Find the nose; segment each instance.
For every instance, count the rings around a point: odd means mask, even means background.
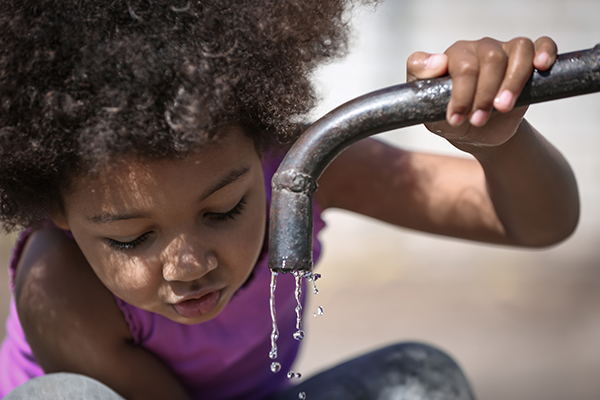
[[[190,240],[185,235],[172,241],[164,252],[162,263],[162,273],[165,280],[170,282],[175,281],[180,281],[187,282],[199,279],[216,268],[218,264],[217,259],[213,251],[209,247],[195,241]]]

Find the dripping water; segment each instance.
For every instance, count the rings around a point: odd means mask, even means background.
[[[301,373],[296,372],[292,371],[289,371],[287,374],[287,378],[292,379],[294,378],[299,379],[302,377]]]
[[[297,305],[295,309],[296,315],[296,331],[293,335],[294,340],[302,340],[304,337],[304,332],[302,329],[302,306],[301,302],[302,286],[302,278],[306,277],[307,273],[302,271],[293,271],[294,276],[296,285],[295,288],[295,292],[294,292]]]
[[[305,333],[302,329],[302,306],[301,302],[302,288],[302,279],[304,278],[311,282],[313,286],[313,292],[315,295],[319,293],[315,283],[322,275],[303,271],[292,271],[295,278],[295,289],[294,294],[297,305],[295,309],[296,317],[296,332],[294,332],[293,337],[296,340],[303,340]],[[271,344],[271,348],[269,356],[272,361],[270,368],[273,373],[278,373],[281,369],[281,364],[275,361],[278,355],[276,342],[279,336],[279,333],[276,321],[275,298],[275,292],[278,273],[273,271],[271,272],[270,295],[270,312],[272,321]],[[286,374],[289,379],[295,378],[300,379],[302,375],[298,372],[290,371]],[[305,392],[298,392],[298,398],[302,400],[307,398]],[[323,315],[323,308],[319,305],[317,312],[314,316]]]
[[[270,368],[273,373],[276,373],[280,371],[281,369],[281,364],[279,362],[275,362],[275,361],[271,363],[271,367]]]
[[[276,359],[278,355],[276,342],[278,338],[279,333],[276,321],[275,300],[275,292],[277,280],[278,273],[271,271],[270,296],[270,311],[272,322],[272,330],[270,339],[271,341],[271,349],[268,357],[272,360]],[[274,373],[279,372],[281,366],[277,361],[273,361],[271,365],[271,371]]]
[[[310,281],[312,282],[313,288],[313,292],[315,295],[319,294],[319,292],[316,286],[316,282],[320,277],[321,279],[321,274],[315,273],[308,273],[308,274],[304,276]]]

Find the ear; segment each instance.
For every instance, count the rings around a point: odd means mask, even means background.
[[[52,214],[51,218],[52,222],[58,227],[63,230],[70,230],[67,220],[62,211],[59,211]]]

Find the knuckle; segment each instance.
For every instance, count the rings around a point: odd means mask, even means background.
[[[490,37],[483,37],[476,42],[481,45],[496,45],[498,42],[494,39]]]
[[[518,37],[511,40],[511,41],[513,45],[514,45],[516,49],[524,50],[528,50],[532,51],[534,48],[534,43],[529,38],[525,37]]]
[[[477,77],[479,74],[479,65],[475,62],[471,60],[464,60],[458,64],[455,68],[454,75],[458,75],[470,77]]]
[[[481,55],[482,62],[490,64],[504,64],[507,62],[508,58],[507,54],[500,48],[494,47],[495,48],[490,48],[483,52]]]

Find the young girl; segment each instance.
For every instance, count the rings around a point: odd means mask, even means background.
[[[315,102],[309,76],[318,64],[343,53],[346,36],[346,1],[232,0],[175,2],[157,1],[154,0],[3,2],[0,6],[0,211],[5,229],[25,228],[18,241],[10,267],[14,296],[0,359],[0,396],[11,398],[239,399],[330,398],[401,398],[401,393],[421,393],[424,398],[471,398],[470,390],[458,367],[440,351],[418,344],[400,344],[348,362],[290,389],[287,376],[300,344],[292,338],[295,303],[291,276],[280,276],[276,302],[280,334],[278,342],[281,372],[271,372],[269,294],[266,237],[271,178],[287,147],[301,131],[302,118]],[[567,238],[578,221],[578,193],[571,169],[558,152],[522,118],[526,108],[512,108],[533,68],[547,70],[555,60],[556,47],[552,39],[498,41],[488,38],[473,42],[458,42],[442,54],[415,53],[408,61],[409,80],[452,75],[454,86],[446,121],[427,126],[475,159],[462,159],[407,152],[368,138],[341,154],[322,175],[316,195],[315,234],[323,228],[320,212],[332,206],[347,209],[401,226],[467,239],[522,246],[546,246]],[[315,239],[315,259],[321,248]]]

